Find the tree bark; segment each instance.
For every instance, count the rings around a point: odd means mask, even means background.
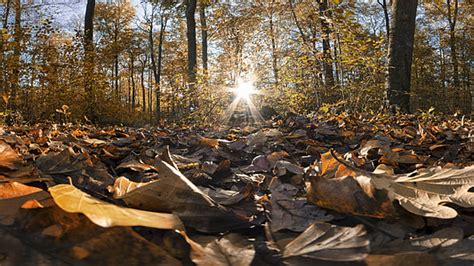
[[[272,65],[273,73],[275,81],[275,85],[278,86],[279,82],[278,63],[277,50],[275,37],[274,22],[274,6],[275,0],[272,0],[270,10],[269,28],[270,34],[272,53]]]
[[[455,27],[456,27],[458,11],[458,0],[454,0],[454,9],[455,10],[451,11],[451,0],[447,0],[448,16],[449,27],[450,33],[449,45],[450,45],[451,56],[453,69],[453,77],[454,85],[456,88],[460,86],[459,77],[459,71],[456,48]]]
[[[392,5],[392,18],[390,26],[388,72],[386,83],[386,88],[388,103],[390,107],[394,106],[398,106],[402,112],[409,112],[410,106],[409,102],[410,98],[409,94],[410,92],[411,70],[416,16],[417,0],[393,0]]]
[[[88,103],[88,106],[86,112],[90,119],[95,120],[94,96],[92,88],[92,81],[91,77],[93,76],[94,68],[94,60],[93,31],[93,24],[95,5],[95,0],[87,0],[86,10],[84,24],[84,39],[85,61],[85,91]]]
[[[132,111],[135,111],[136,99],[136,90],[134,72],[134,58],[133,53],[131,53],[130,58],[130,73],[132,89],[132,96],[131,103]]]
[[[324,70],[325,85],[328,87],[334,86],[334,82],[333,69],[331,53],[330,38],[330,30],[329,25],[325,17],[329,15],[328,12],[328,0],[320,0],[319,3],[319,10],[321,19],[322,37],[323,54],[324,60],[323,66]]]
[[[117,100],[120,100],[119,85],[119,79],[118,75],[119,71],[119,58],[117,53],[114,58],[114,84],[115,92]]]
[[[160,83],[161,79],[163,51],[163,45],[165,36],[165,32],[167,23],[167,18],[166,16],[165,18],[163,13],[161,17],[160,28],[159,38],[158,55],[157,70],[157,74],[155,77],[157,83],[156,100],[156,108],[158,122],[160,118],[161,120],[161,88]]]
[[[384,14],[385,26],[387,39],[387,43],[389,42],[390,30],[390,20],[387,5],[386,0],[381,0],[383,1],[377,0],[378,4],[382,7]]]
[[[206,6],[205,4],[201,4],[200,9],[200,14],[201,32],[202,40],[201,38],[202,52],[202,64],[203,70],[206,76],[208,73],[208,34],[207,23],[206,10]]]
[[[5,4],[4,10],[5,9],[3,20],[3,26],[2,24],[3,29],[6,29],[8,23],[8,19],[10,11],[10,8],[11,0],[7,0]]]
[[[22,31],[21,24],[22,8],[20,0],[15,0],[14,5],[15,14],[14,25],[14,33],[13,62],[12,70],[11,87],[9,105],[9,109],[15,110],[16,106],[15,107],[16,101],[16,96],[18,92],[19,85],[20,69],[20,63],[21,43]]]
[[[145,80],[144,76],[146,68],[146,62],[148,61],[148,57],[147,59],[146,55],[143,61],[140,60],[141,64],[140,78],[140,82],[142,91],[142,104],[143,104],[142,108],[142,112],[145,113],[146,113],[146,95]]]
[[[192,92],[196,81],[197,50],[196,45],[196,31],[195,14],[197,2],[196,0],[186,0],[186,14],[187,36],[187,49],[188,47],[187,55],[188,85]]]
[[[162,59],[163,49],[164,35],[166,28],[167,22],[167,18],[163,12],[161,13],[160,20],[160,30],[158,39],[159,43],[158,48],[158,57],[156,60],[155,55],[154,43],[153,32],[153,20],[154,12],[152,12],[152,19],[150,25],[149,32],[150,52],[151,64],[156,86],[155,97],[155,102],[156,108],[155,112],[156,116],[156,121],[159,122],[161,118],[161,86],[160,88],[161,77]]]

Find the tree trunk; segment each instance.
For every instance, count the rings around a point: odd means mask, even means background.
[[[381,0],[383,1],[377,0],[378,4],[382,7],[384,13],[385,27],[386,31],[387,43],[389,42],[390,30],[390,20],[387,5],[386,0]]]
[[[19,85],[20,71],[20,67],[21,39],[22,35],[21,22],[21,14],[22,8],[20,0],[16,0],[14,3],[15,16],[14,23],[14,32],[13,39],[14,37],[13,57],[12,74],[11,83],[11,87],[9,105],[9,109],[15,110],[16,98],[18,91]]]
[[[161,84],[160,86],[161,79],[163,51],[163,46],[167,21],[167,17],[164,17],[164,14],[162,14],[161,19],[160,27],[158,53],[157,72],[155,78],[157,84],[156,99],[156,110],[158,122],[161,118]]]
[[[392,18],[390,26],[388,72],[386,83],[387,98],[389,106],[398,106],[402,112],[409,112],[409,108],[411,72],[412,59],[414,38],[416,13],[417,5],[417,0],[393,0],[392,5]]]
[[[277,50],[275,37],[274,22],[274,6],[275,0],[272,0],[270,10],[269,28],[270,34],[271,43],[272,55],[272,65],[273,73],[275,81],[275,85],[278,86],[279,82],[278,67],[278,63]]]
[[[6,29],[8,21],[8,19],[10,11],[10,6],[11,0],[7,0],[5,4],[4,10],[5,9],[4,13],[3,22],[3,29]]]
[[[205,4],[201,4],[200,9],[200,15],[201,31],[202,41],[201,39],[202,51],[202,64],[203,70],[206,76],[208,73],[208,34],[207,23],[206,12],[206,8]]]
[[[196,42],[196,32],[195,13],[197,2],[196,0],[186,0],[186,14],[187,36],[187,46],[188,50],[187,55],[188,85],[190,90],[193,91],[196,80],[197,53]]]
[[[1,72],[0,89],[0,93],[3,95],[8,95],[7,82],[7,74],[4,49],[4,43],[3,39],[4,38],[0,39],[0,57],[1,55],[0,62]],[[5,9],[4,14],[2,27],[2,31],[7,29],[8,20],[10,11],[11,0],[7,0],[4,9]]]
[[[325,77],[325,84],[328,88],[334,86],[334,82],[333,69],[331,53],[330,40],[330,30],[329,25],[325,17],[329,15],[328,12],[328,0],[321,0],[319,3],[319,10],[321,19],[322,37],[322,41],[324,61],[323,65]]]
[[[150,25],[149,32],[150,52],[151,64],[156,86],[155,96],[155,100],[156,110],[155,109],[156,117],[156,121],[159,122],[161,118],[161,86],[160,88],[161,77],[162,59],[163,49],[164,35],[166,28],[167,23],[167,19],[163,11],[160,17],[160,29],[159,36],[158,57],[156,61],[155,56],[154,46],[153,29],[153,18],[152,19]],[[152,18],[153,14],[152,12]]]
[[[141,63],[140,80],[140,81],[142,92],[142,104],[143,104],[142,108],[142,112],[145,113],[146,113],[146,90],[144,82],[145,82],[144,74],[146,67],[146,63],[148,59],[146,56],[145,58],[142,62],[140,59]]]
[[[118,75],[119,71],[119,58],[117,53],[114,58],[114,88],[117,100],[120,100],[119,85],[119,79]]]
[[[136,101],[136,90],[134,72],[134,58],[132,53],[130,56],[130,58],[131,62],[129,63],[131,64],[130,69],[130,73],[132,89],[132,97],[131,101],[132,113],[135,109]]]
[[[95,114],[94,101],[95,103],[94,95],[92,87],[92,78],[94,71],[94,60],[93,29],[93,24],[95,5],[95,0],[87,0],[86,10],[84,24],[84,39],[85,61],[85,91],[87,99],[88,105],[86,112],[90,119],[93,121],[95,120]]]
[[[450,44],[451,55],[453,70],[453,77],[454,85],[457,89],[460,86],[459,77],[458,65],[456,48],[455,27],[457,22],[458,8],[458,0],[454,0],[454,9],[455,10],[451,11],[451,0],[447,0],[448,15],[448,19],[450,32],[449,46]]]

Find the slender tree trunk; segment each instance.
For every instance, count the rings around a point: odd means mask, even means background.
[[[6,63],[4,49],[4,45],[3,36],[0,40],[0,57],[1,55],[0,62],[1,72],[0,89],[0,93],[3,95],[8,95],[7,82]],[[2,29],[5,30],[7,29],[8,20],[10,11],[11,1],[12,0],[7,0],[4,8],[5,10],[3,20]]]
[[[15,14],[14,27],[14,33],[13,62],[11,83],[11,87],[9,105],[10,105],[9,109],[15,110],[16,106],[16,97],[18,93],[20,81],[20,65],[21,61],[20,60],[22,32],[21,24],[22,8],[20,0],[15,0],[14,5]]]
[[[390,26],[388,72],[386,83],[387,96],[388,102],[390,106],[398,106],[402,112],[410,112],[410,94],[411,71],[416,16],[417,0],[393,0],[392,5],[392,18]]]
[[[148,59],[145,57],[146,58],[142,61],[141,62],[140,81],[142,92],[142,112],[145,113],[146,113],[146,90],[144,82],[145,82],[144,74],[146,70],[146,63]]]
[[[201,3],[200,8],[200,15],[201,31],[202,41],[201,39],[202,51],[202,64],[203,70],[206,76],[208,73],[208,33],[207,24],[206,9],[206,5]]]
[[[152,70],[150,69],[149,68],[148,79],[149,86],[148,95],[148,111],[150,115],[150,118],[154,117],[153,116],[153,80]]]
[[[86,8],[84,24],[84,39],[85,61],[85,72],[84,76],[85,80],[85,92],[88,104],[86,111],[86,113],[93,122],[96,119],[95,114],[95,103],[92,80],[91,77],[93,77],[94,71],[94,53],[93,34],[94,30],[93,28],[93,24],[95,5],[95,0],[87,0],[87,4]]]
[[[276,43],[275,37],[274,20],[274,6],[275,0],[272,0],[270,10],[269,28],[270,34],[271,43],[272,55],[272,65],[273,73],[275,81],[275,85],[278,86],[279,82],[278,67],[278,59]]]
[[[126,102],[128,103],[130,110],[132,109],[131,106],[131,86],[132,88],[131,83],[131,77],[129,76],[127,77],[128,89],[128,94],[127,96],[129,97],[126,97]]]
[[[197,52],[196,43],[196,31],[195,14],[197,2],[196,0],[186,0],[186,14],[187,36],[187,49],[188,47],[187,56],[187,62],[188,78],[187,80],[189,88],[193,93],[196,81]]]
[[[155,96],[155,100],[156,110],[155,109],[156,117],[156,121],[159,122],[161,118],[161,88],[160,84],[161,80],[161,74],[163,51],[163,46],[167,21],[167,16],[162,12],[160,19],[160,30],[158,40],[159,41],[158,48],[158,59],[155,58],[154,40],[153,33],[153,18],[150,25],[149,32],[150,52],[151,64],[156,86]],[[151,16],[153,17],[153,12]]]
[[[10,13],[11,0],[7,0],[5,4],[4,11],[5,9],[3,20],[3,26],[2,24],[3,29],[6,29],[8,22],[9,13]]]
[[[459,79],[459,71],[456,48],[456,42],[455,29],[457,21],[458,9],[458,0],[454,0],[454,9],[452,12],[451,7],[451,0],[447,0],[448,15],[448,19],[450,32],[449,46],[450,44],[451,55],[453,70],[453,77],[454,85],[457,89],[458,88],[460,84]]]
[[[167,23],[167,17],[165,17],[162,13],[160,25],[159,40],[158,38],[159,43],[158,50],[157,74],[155,77],[157,85],[156,98],[155,102],[156,106],[156,111],[158,120],[161,119],[161,82],[162,63],[163,59],[163,46],[165,39],[165,34]]]
[[[382,7],[384,14],[385,27],[386,31],[387,43],[389,42],[390,30],[390,21],[388,9],[386,0],[381,0],[383,1],[377,0],[378,4]]]
[[[319,10],[321,19],[322,37],[322,41],[324,61],[323,65],[325,77],[325,84],[328,88],[334,86],[334,82],[333,69],[331,54],[330,37],[330,30],[329,25],[325,17],[329,15],[328,10],[328,0],[320,0],[319,3]]]
[[[120,100],[119,85],[119,57],[117,53],[114,58],[114,88],[117,100]]]
[[[131,103],[132,111],[136,110],[135,109],[136,101],[136,92],[135,79],[134,74],[135,76],[134,69],[134,57],[132,53],[130,56],[130,58],[131,62],[129,63],[131,64],[130,69],[130,73],[132,89],[132,96]]]

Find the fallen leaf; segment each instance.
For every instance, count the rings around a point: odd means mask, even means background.
[[[198,265],[227,266],[225,265],[246,266],[251,265],[255,255],[255,251],[252,244],[241,236],[237,234],[228,234],[223,237],[212,241],[203,247],[186,236],[185,237],[191,248],[191,260]]]
[[[200,137],[199,142],[200,145],[211,148],[218,148],[219,146],[219,142],[218,140],[204,137]]]
[[[327,215],[325,210],[313,205],[307,203],[306,199],[302,198],[297,198],[298,189],[293,185],[286,183],[282,183],[278,177],[274,177],[269,186],[271,193],[271,230],[274,232],[284,229],[288,229],[297,232],[302,232],[310,225],[316,221],[323,222],[329,221],[333,219],[332,215]]]
[[[14,170],[18,169],[19,166],[21,166],[22,161],[17,152],[10,147],[11,146],[3,142],[1,143],[0,144],[0,168],[5,168],[10,170]]]
[[[433,217],[443,219],[448,219],[456,217],[458,213],[455,209],[444,204],[449,203],[458,205],[462,207],[469,208],[474,207],[474,192],[469,192],[474,185],[474,165],[460,169],[435,167],[421,171],[416,175],[412,174],[404,175],[397,175],[394,179],[384,175],[376,175],[372,176],[372,182],[377,189],[383,189],[388,191],[388,196],[393,200],[397,200],[403,208],[415,214],[427,217]]]
[[[235,228],[249,225],[247,221],[240,219],[224,207],[218,204],[205,194],[195,185],[186,178],[179,170],[168,163],[157,158],[155,161],[159,174],[159,179],[148,183],[133,190],[123,195],[119,198],[124,200],[128,205],[133,207],[151,211],[173,212],[181,218],[186,226],[192,227],[199,231],[208,232],[220,232]],[[164,156],[170,159],[172,156]],[[165,149],[165,154],[169,151]]]
[[[68,148],[59,153],[52,153],[41,155],[36,161],[41,177],[52,177],[56,183],[68,183],[68,177],[71,177],[73,184],[79,187],[87,188],[93,191],[105,189],[109,185],[113,185],[114,179],[108,172],[104,164],[86,153],[76,153],[72,148]]]
[[[13,224],[16,218],[19,211],[23,206],[26,207],[24,204],[32,200],[41,201],[46,201],[51,196],[46,192],[38,188],[29,186],[14,182],[10,183],[0,183],[0,223],[5,225],[9,225]]]
[[[93,222],[98,225],[103,227],[120,226],[143,226],[161,229],[182,229],[183,227],[179,218],[172,214],[150,212],[117,206],[94,198],[71,185],[62,184],[48,188],[51,195],[58,206],[64,210],[71,213],[82,213],[88,217]]]
[[[121,176],[115,180],[114,185],[108,187],[108,191],[113,194],[114,199],[115,198],[119,198],[133,190],[139,187],[143,186],[147,184],[147,182],[135,182],[131,181],[125,177]]]
[[[358,225],[354,227],[342,227],[324,223],[315,223],[309,227],[295,239],[286,245],[283,251],[283,257],[287,259],[294,257],[302,257],[320,260],[337,261],[357,261],[362,260],[368,255],[369,249],[369,241],[366,236],[366,232],[363,225]]]
[[[339,161],[357,175],[353,177],[333,178],[332,179],[319,176],[311,178],[311,185],[308,190],[308,200],[316,205],[336,210],[341,212],[382,218],[384,217],[397,216],[397,212],[389,202],[398,201],[403,208],[410,212],[421,216],[448,219],[458,216],[458,212],[444,203],[452,203],[467,208],[474,207],[474,192],[469,191],[474,185],[474,165],[462,169],[448,168],[432,168],[409,174],[402,174],[393,176],[382,173],[377,174],[353,167],[344,161]]]

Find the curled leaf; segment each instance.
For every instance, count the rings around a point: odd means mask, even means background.
[[[93,222],[98,225],[103,227],[122,226],[143,226],[161,229],[182,229],[183,225],[178,217],[172,214],[151,212],[118,206],[94,198],[71,185],[63,184],[48,188],[56,204],[61,208],[67,212],[74,213],[82,213],[88,217]]]
[[[366,232],[363,225],[358,225],[355,227],[341,227],[325,223],[315,223],[309,227],[295,239],[286,245],[283,252],[283,258],[297,257],[299,256],[313,259],[335,261],[355,261],[364,259],[367,255],[369,250],[369,241],[366,236]]]

